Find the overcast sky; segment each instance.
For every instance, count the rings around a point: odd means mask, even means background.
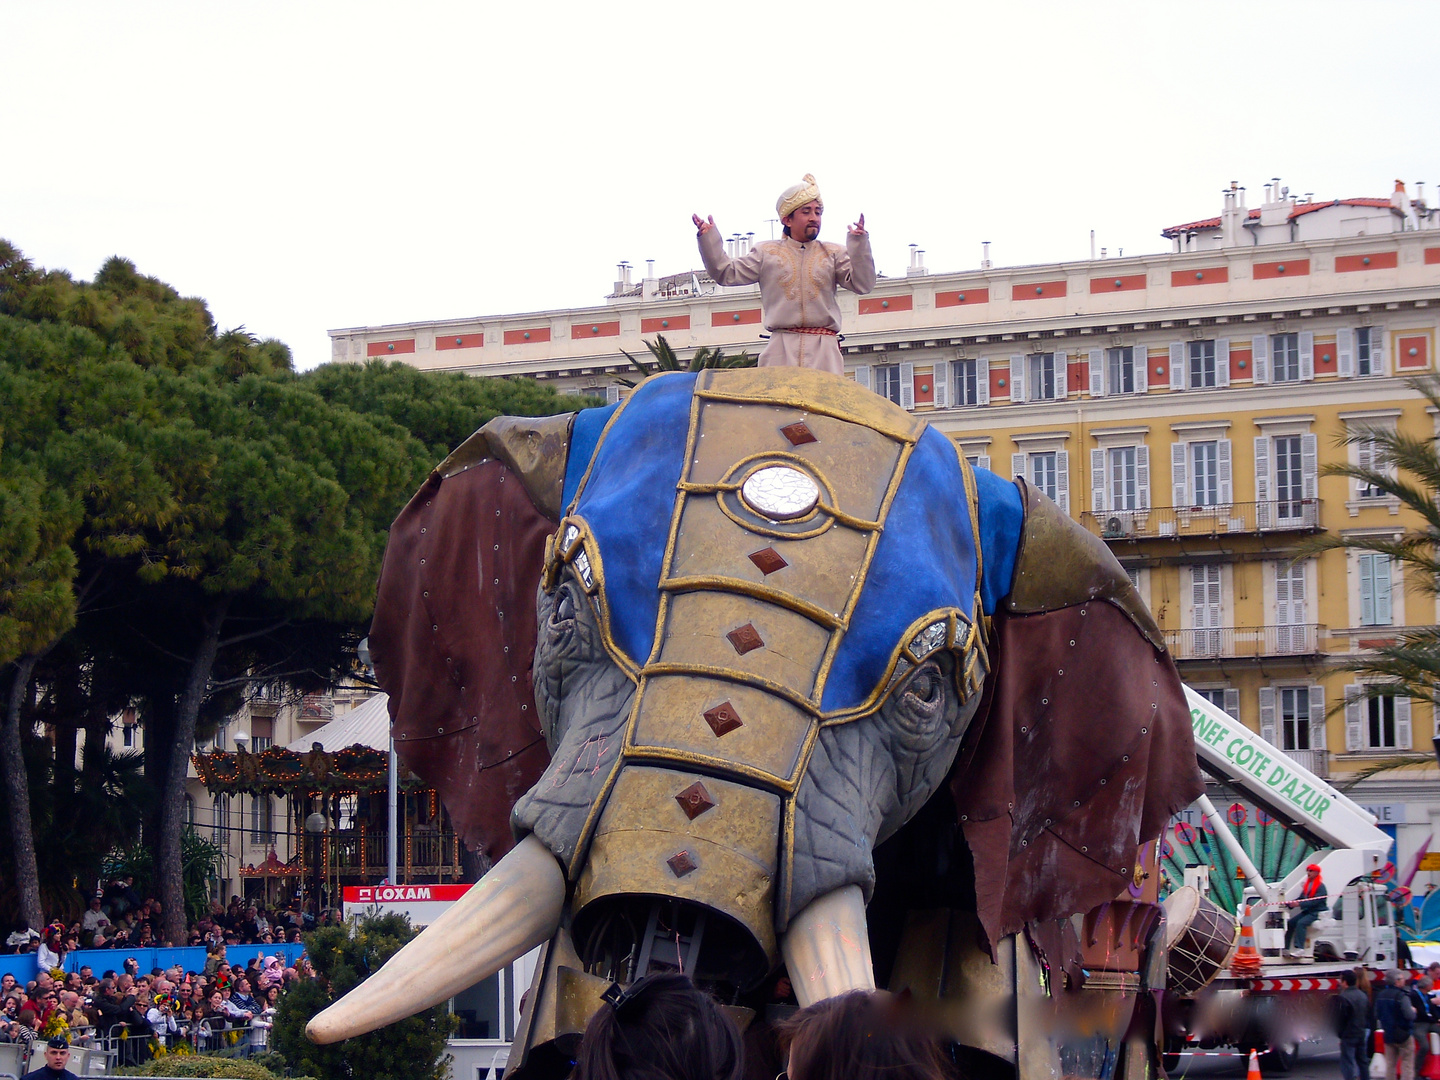
[[[1090,229],[1112,254],[1168,250],[1161,227],[1219,213],[1221,187],[1238,179],[1255,207],[1270,177],[1320,198],[1388,195],[1396,178],[1440,182],[1436,2],[1042,3],[543,3],[34,3],[0,0],[0,57],[5,103],[0,126],[0,232],[39,264],[87,278],[113,253],[209,303],[219,324],[287,341],[302,368],[329,360],[327,329],[602,303],[622,258],[665,274],[699,266],[689,213],[713,214],[723,231],[769,236],[778,191],[812,171],[823,189],[830,240],[863,210],[881,272],[902,275],[915,242],[934,271],[977,268],[985,239],[998,266],[1088,258]]]

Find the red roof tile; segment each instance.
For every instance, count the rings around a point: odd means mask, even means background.
[[[1291,220],[1308,213],[1334,206],[1350,206],[1372,208],[1390,208],[1392,204],[1389,199],[1366,198],[1354,198],[1296,204],[1291,210],[1288,216]],[[1163,229],[1161,235],[1170,239],[1189,232],[1211,229],[1220,229],[1222,217],[1216,216]],[[1248,209],[1247,220],[1257,220],[1260,216],[1260,209]]]

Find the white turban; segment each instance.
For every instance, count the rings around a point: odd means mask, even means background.
[[[806,173],[802,182],[787,188],[778,199],[776,206],[778,216],[783,219],[799,207],[813,200],[824,203],[813,175]]]

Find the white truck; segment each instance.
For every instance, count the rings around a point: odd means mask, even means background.
[[[1266,881],[1211,799],[1203,795],[1196,805],[1246,880],[1243,896],[1259,965],[1240,975],[1228,962],[1206,989],[1192,995],[1166,993],[1167,1070],[1183,1051],[1230,1046],[1268,1051],[1267,1066],[1287,1071],[1302,1040],[1325,1032],[1326,999],[1339,988],[1341,972],[1361,964],[1386,970],[1396,964],[1397,936],[1385,885],[1379,880],[1392,841],[1367,811],[1187,687],[1197,756],[1203,771],[1234,790],[1319,849],[1279,881]],[[1328,893],[1325,911],[1311,927],[1300,958],[1286,957],[1286,933],[1306,878],[1305,864],[1318,863]],[[1245,922],[1244,906],[1236,915]]]

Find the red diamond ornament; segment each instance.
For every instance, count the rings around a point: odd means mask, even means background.
[[[804,422],[800,421],[781,428],[782,433],[793,446],[797,446],[818,441],[816,437]]]
[[[697,781],[675,796],[677,802],[691,821],[717,805],[701,782]]]
[[[743,722],[729,700],[722,703],[703,713],[703,717],[714,733],[716,737],[721,737],[730,732],[743,726]]]
[[[698,863],[693,855],[688,850],[682,850],[665,861],[677,878],[682,878],[698,868]]]
[[[749,554],[749,560],[767,576],[789,565],[787,561],[771,546]]]
[[[726,636],[739,655],[744,655],[751,651],[763,647],[765,643],[758,632],[750,622],[740,627],[727,633]]]

